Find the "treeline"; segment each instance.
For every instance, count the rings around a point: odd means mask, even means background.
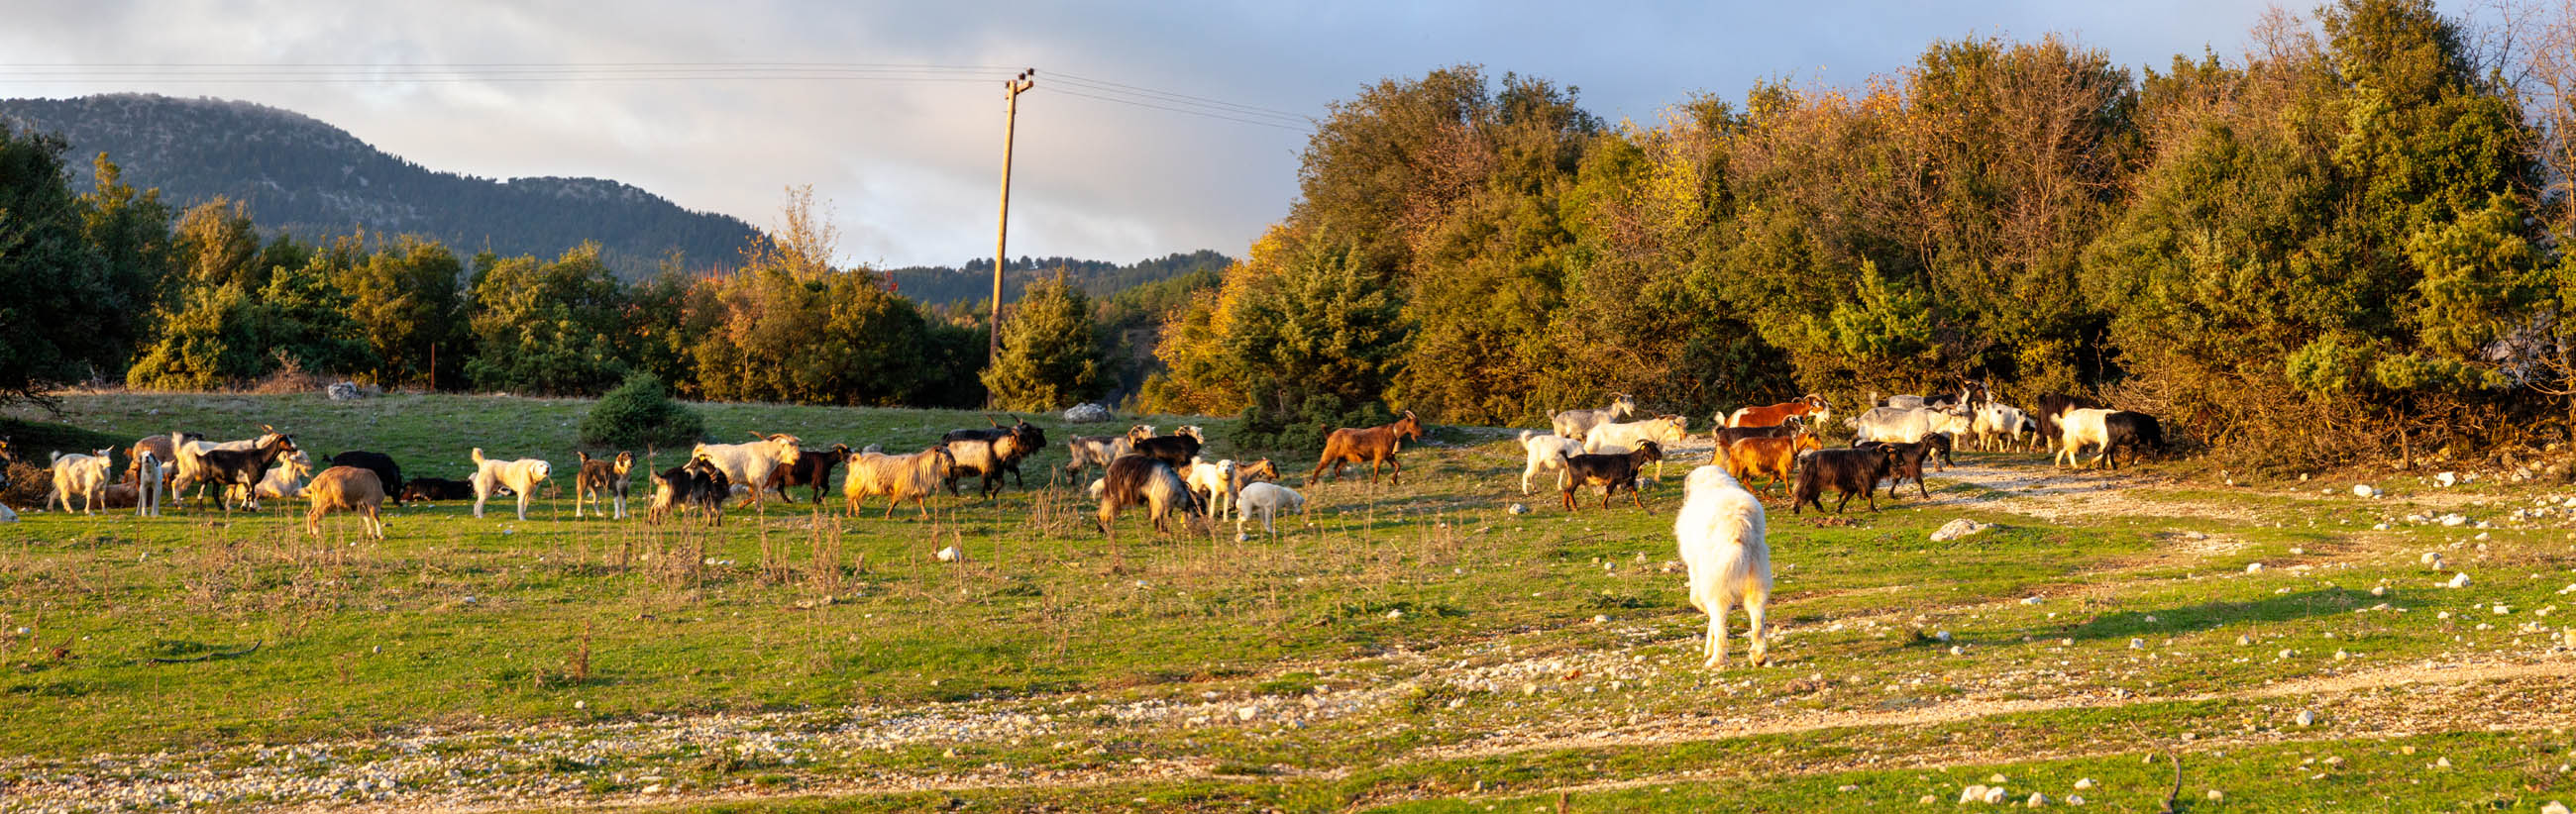
[[[1848,408],[1868,393],[1925,392],[1980,379],[2009,401],[2057,391],[2097,392],[2247,459],[2310,461],[2509,437],[2566,411],[2572,326],[2557,316],[2576,296],[2569,215],[2570,20],[2520,32],[2521,54],[2476,52],[2471,31],[2422,0],[2340,0],[2311,25],[2275,14],[2241,64],[2186,56],[2138,75],[2067,39],[1941,41],[1905,70],[1855,90],[1758,84],[1739,101],[1693,96],[1658,124],[1610,124],[1583,110],[1571,88],[1464,66],[1377,85],[1334,107],[1304,153],[1299,200],[1221,283],[1175,314],[1156,352],[1169,368],[1145,386],[1151,410],[1245,413],[1252,428],[1291,440],[1407,407],[1442,422],[1541,425],[1548,411],[1594,405],[1615,390],[1694,416],[1821,391]]]
[[[980,313],[943,314],[896,295],[876,273],[833,268],[832,229],[816,219],[809,190],[791,192],[784,229],[755,239],[736,270],[697,276],[670,267],[636,284],[621,281],[591,243],[552,257],[459,254],[437,241],[415,236],[346,235],[310,243],[286,233],[263,240],[248,208],[221,198],[174,215],[154,191],[137,191],[106,156],[96,158],[93,191],[75,194],[61,163],[65,145],[55,136],[17,133],[0,127],[0,289],[13,293],[0,307],[0,399],[39,397],[54,386],[106,380],[141,389],[211,389],[246,385],[286,374],[346,376],[383,385],[544,395],[597,395],[638,374],[655,377],[691,399],[852,405],[980,407],[989,395],[1013,410],[1049,409],[1100,396],[1141,374],[1132,369],[1138,315],[1162,313],[1189,290],[1180,279],[1095,303],[1057,276],[1032,286],[1011,312],[1032,317],[1008,333],[1001,361],[986,371],[987,334]]]
[[[1203,250],[1187,253],[1177,253],[1123,265],[1109,262],[1062,257],[1035,258],[1023,256],[1012,261],[1005,278],[1004,301],[1016,301],[1030,284],[1060,270],[1074,286],[1093,298],[1110,296],[1136,287],[1202,272],[1218,272],[1234,261],[1218,251]],[[983,306],[991,302],[991,260],[969,260],[963,267],[923,266],[895,268],[885,272],[895,291],[916,302],[931,305],[960,305]]]

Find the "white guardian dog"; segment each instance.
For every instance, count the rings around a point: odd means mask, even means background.
[[[1688,571],[1688,595],[1693,606],[1708,614],[1704,667],[1722,669],[1726,663],[1725,617],[1731,608],[1741,601],[1749,619],[1749,660],[1757,667],[1765,662],[1764,620],[1772,579],[1765,533],[1765,514],[1760,502],[1720,466],[1708,465],[1690,471],[1685,484],[1685,500],[1674,525],[1680,556]]]

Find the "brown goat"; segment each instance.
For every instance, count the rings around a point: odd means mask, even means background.
[[[1407,409],[1397,421],[1387,425],[1365,428],[1338,428],[1328,435],[1321,459],[1306,481],[1310,487],[1330,466],[1334,479],[1339,478],[1346,464],[1367,463],[1371,468],[1371,483],[1375,485],[1382,465],[1388,468],[1390,484],[1400,485],[1401,464],[1395,457],[1402,441],[1421,438],[1423,430],[1414,413]]]
[[[1789,485],[1793,466],[1800,452],[1820,449],[1821,445],[1816,436],[1810,433],[1799,433],[1789,437],[1756,437],[1740,439],[1725,449],[1725,465],[1731,475],[1741,483],[1750,483],[1751,476],[1759,474],[1771,482],[1764,486],[1779,486],[1785,492]]]
[[[384,525],[380,515],[381,507],[386,498],[380,478],[371,470],[347,466],[334,466],[316,475],[304,491],[312,503],[305,525],[307,531],[316,537],[322,536],[320,523],[325,516],[334,511],[347,511],[361,514],[370,536],[378,540],[384,539]]]
[[[1751,406],[1739,409],[1732,414],[1721,418],[1718,423],[1727,427],[1762,427],[1778,425],[1793,417],[1816,415],[1819,419],[1831,415],[1829,406],[1819,394],[1808,394],[1797,401],[1761,406]]]
[[[836,444],[829,450],[800,450],[797,461],[792,464],[783,464],[773,470],[768,483],[769,488],[777,490],[784,502],[795,503],[787,489],[797,486],[809,486],[814,502],[819,505],[829,485],[832,471],[854,455],[846,444]]]

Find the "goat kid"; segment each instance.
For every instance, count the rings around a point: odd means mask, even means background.
[[[1576,490],[1584,486],[1597,485],[1603,487],[1603,509],[1607,511],[1612,496],[1625,489],[1639,509],[1652,513],[1643,503],[1638,488],[1638,481],[1645,463],[1662,461],[1662,446],[1651,440],[1636,441],[1635,449],[1624,454],[1584,454],[1563,457],[1569,481],[1560,489],[1564,507],[1570,512],[1577,510]]]

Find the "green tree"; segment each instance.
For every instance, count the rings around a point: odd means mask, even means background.
[[[980,378],[998,406],[1013,410],[1046,410],[1062,408],[1099,395],[1105,383],[1103,355],[1097,340],[1089,299],[1060,273],[1029,285],[1004,322],[1001,352]]]
[[[472,291],[475,350],[465,369],[475,388],[537,394],[584,395],[601,393],[623,380],[628,368],[614,337],[624,336],[625,291],[600,258],[597,244],[584,244],[547,263],[526,256],[506,259],[478,258]]]
[[[65,184],[62,166],[63,142],[52,136],[16,133],[0,121],[0,292],[0,336],[0,402],[36,397],[56,386],[88,379],[94,369],[111,369],[121,361],[127,347],[100,339],[101,328],[125,325],[115,311],[137,305],[126,300],[115,268],[85,237],[82,207]]]
[[[170,228],[171,210],[161,202],[159,190],[138,191],[123,182],[120,168],[103,153],[94,158],[95,189],[80,196],[84,237],[106,260],[114,310],[97,328],[96,340],[108,344],[119,358],[130,355],[147,333],[148,319],[159,303],[162,286],[171,275],[176,255]]]
[[[695,411],[673,400],[662,382],[649,374],[637,373],[630,376],[618,387],[601,398],[585,417],[579,429],[580,441],[587,446],[632,449],[641,447],[682,448],[701,440],[705,432],[703,418]]]
[[[462,264],[445,246],[422,237],[405,235],[354,261],[336,275],[334,281],[348,301],[348,315],[378,362],[368,373],[375,382],[387,385],[430,382],[436,374],[452,384],[464,384],[458,377],[472,353],[462,281]],[[433,358],[441,369],[432,371]]]

